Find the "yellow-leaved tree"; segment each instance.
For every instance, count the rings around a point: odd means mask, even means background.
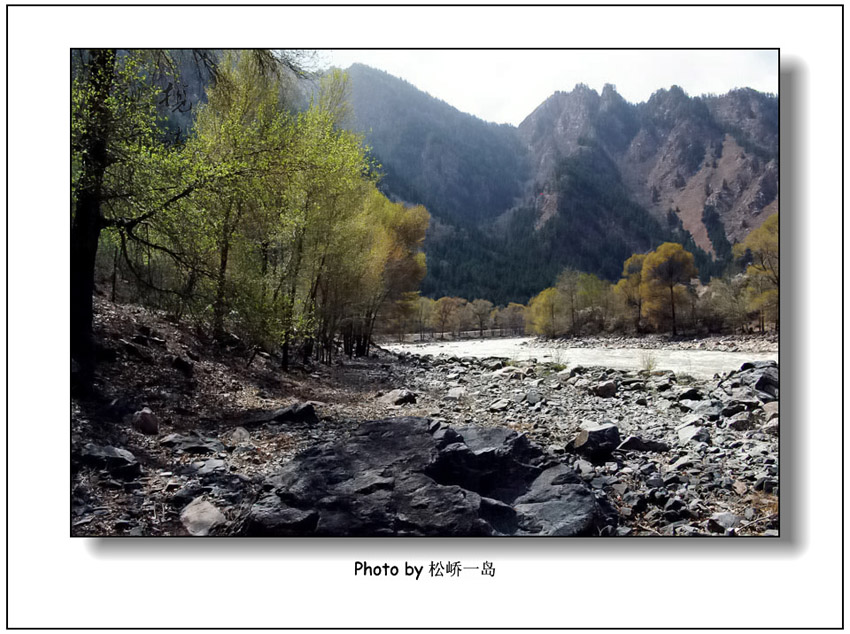
[[[529,307],[529,326],[531,331],[536,334],[551,338],[559,334],[562,322],[562,316],[564,309],[564,300],[557,288],[547,288],[530,300]]]
[[[687,290],[690,285],[691,279],[697,276],[698,272],[694,264],[694,256],[677,243],[668,242],[661,245],[644,259],[641,272],[641,290],[644,313],[655,323],[659,324],[664,318],[670,316],[673,336],[677,335],[676,307],[687,301]]]

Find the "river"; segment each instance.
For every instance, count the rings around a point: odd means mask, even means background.
[[[778,352],[731,352],[704,350],[680,350],[621,348],[548,348],[528,345],[534,339],[527,337],[515,338],[469,340],[415,344],[392,344],[384,347],[395,352],[404,352],[420,355],[436,355],[479,358],[498,357],[520,360],[534,358],[541,362],[554,362],[562,364],[568,368],[576,366],[602,366],[614,369],[629,370],[639,370],[644,368],[649,357],[654,363],[654,369],[684,373],[696,378],[709,379],[715,374],[739,369],[746,361],[778,360]]]

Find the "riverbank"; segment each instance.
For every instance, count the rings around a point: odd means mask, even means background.
[[[280,487],[279,472],[293,467],[306,449],[336,455],[331,447],[361,442],[364,422],[399,417],[428,418],[430,431],[492,428],[513,448],[521,437],[536,447],[533,470],[566,469],[594,503],[611,511],[603,524],[589,524],[577,534],[660,535],[728,534],[774,535],[778,524],[778,368],[768,361],[709,380],[657,370],[651,373],[588,367],[561,368],[557,363],[495,359],[445,359],[391,354],[322,366],[300,366],[287,374],[280,373],[278,361],[268,355],[255,356],[236,340],[226,347],[213,347],[197,332],[139,308],[98,303],[97,334],[102,346],[96,399],[72,401],[72,535],[256,534],[260,510],[266,508],[269,488]],[[378,473],[353,500],[372,500],[401,483]],[[322,524],[295,523],[294,534],[313,534]],[[467,456],[504,455],[503,450],[482,454],[480,447]],[[473,433],[463,440],[471,448]]]

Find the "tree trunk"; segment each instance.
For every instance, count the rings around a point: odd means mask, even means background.
[[[213,328],[215,339],[222,339],[224,332],[225,296],[226,284],[226,274],[229,252],[229,239],[221,247],[219,269],[216,284],[216,294],[213,313]]]
[[[672,332],[673,336],[677,336],[676,324],[675,301],[674,287],[672,285],[670,288],[671,305],[672,317]]]
[[[93,378],[94,364],[94,346],[92,338],[93,314],[92,300],[94,291],[95,264],[100,232],[103,226],[101,207],[103,200],[103,183],[109,159],[107,150],[110,120],[110,113],[107,104],[115,66],[115,51],[111,49],[93,50],[88,65],[91,106],[88,128],[82,139],[80,187],[72,220],[70,253],[71,357],[79,363],[81,384],[85,387],[89,387]]]
[[[220,247],[220,256],[219,269],[216,282],[216,295],[213,312],[213,328],[215,337],[220,340],[224,333],[224,319],[226,311],[226,282],[229,253],[233,234],[241,219],[242,211],[241,202],[237,207],[235,218],[231,219],[232,203],[228,203],[223,223]]]

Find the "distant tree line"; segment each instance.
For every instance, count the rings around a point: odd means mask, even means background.
[[[627,333],[670,332],[674,335],[706,333],[765,331],[779,328],[779,278],[778,215],[772,215],[743,241],[732,248],[734,260],[723,275],[711,278],[707,284],[701,283],[693,254],[678,243],[668,242],[647,253],[633,254],[625,260],[619,280],[613,284],[593,274],[570,268],[561,270],[555,285],[539,292],[526,304],[511,303],[497,308],[488,300],[444,296],[436,301],[413,292],[394,306],[382,325],[381,331],[402,341],[410,337],[421,340],[454,337],[514,336],[526,333],[550,338],[603,333]]]

